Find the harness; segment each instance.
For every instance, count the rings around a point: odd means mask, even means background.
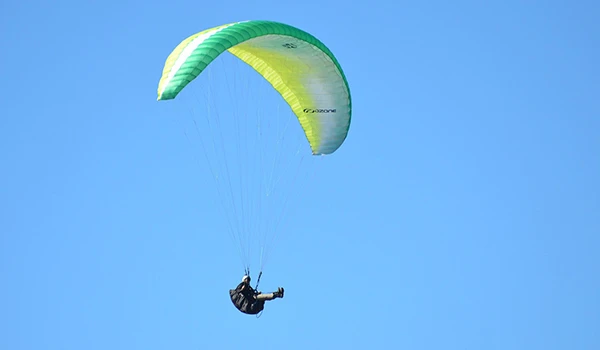
[[[251,300],[239,290],[240,285],[234,289],[230,289],[230,295],[232,302],[240,312],[248,314],[256,314],[258,319],[261,316],[264,309],[264,301],[259,301],[255,299],[253,301]],[[262,270],[258,276],[256,285],[255,289],[250,286],[247,286],[254,290],[252,292],[254,298],[258,294],[257,292],[260,281],[262,274]],[[249,269],[245,269],[245,275],[249,276],[250,274]],[[259,307],[260,309],[258,312],[256,311]]]

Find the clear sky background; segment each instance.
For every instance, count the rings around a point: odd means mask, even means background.
[[[599,5],[597,1],[308,1],[217,2],[195,1],[23,1],[1,1],[0,23],[0,349],[104,349],[341,349],[600,349],[600,111]],[[186,36],[217,25],[247,19],[267,19],[287,23],[312,33],[331,48],[346,72],[353,98],[353,119],[348,138],[339,151],[321,161],[306,195],[298,197],[260,285],[265,292],[284,285],[286,297],[269,303],[261,318],[243,315],[231,305],[227,290],[238,284],[242,272],[235,249],[229,240],[210,179],[194,157],[180,125],[173,121],[179,102],[156,102],[156,89],[166,56]]]

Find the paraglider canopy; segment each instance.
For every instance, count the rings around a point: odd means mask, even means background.
[[[331,51],[320,41],[312,35],[294,27],[281,23],[269,21],[245,21],[222,25],[194,34],[183,41],[175,48],[166,61],[158,88],[158,100],[168,100],[174,98],[192,81],[218,56],[226,50],[249,65],[267,80],[282,96],[296,115],[315,155],[334,153],[339,148],[346,138],[350,124],[351,114],[351,99],[348,83],[339,63]]]

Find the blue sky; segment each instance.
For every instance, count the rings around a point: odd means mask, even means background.
[[[244,347],[267,349],[600,349],[600,280],[598,276],[600,237],[600,101],[598,2],[439,1],[421,2],[262,1],[258,7],[250,2],[138,1],[115,2],[42,1],[4,1],[0,6],[0,74],[2,78],[0,112],[0,301],[0,349],[230,349]],[[285,286],[286,298],[271,302],[259,320],[233,309],[226,290],[238,284],[242,272],[234,246],[229,241],[213,183],[175,120],[186,113],[179,101],[156,102],[156,88],[166,56],[184,38],[205,28],[245,19],[269,19],[294,25],[317,36],[336,54],[348,78],[353,98],[353,119],[348,139],[335,155],[319,160],[308,188],[291,188],[296,198],[260,286],[265,291]],[[227,107],[231,101],[223,98],[214,102]]]

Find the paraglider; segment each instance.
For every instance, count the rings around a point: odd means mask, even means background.
[[[253,289],[250,284],[251,279],[249,275],[244,275],[240,284],[236,288],[229,291],[231,300],[236,308],[243,313],[252,315],[257,314],[263,310],[265,302],[271,300],[278,298],[283,298],[285,289],[280,286],[276,292],[264,294],[261,292]]]
[[[158,86],[158,101],[175,99],[182,90],[202,73],[219,56],[226,51],[245,63],[261,76],[279,93],[295,116],[303,131],[313,156],[332,154],[344,143],[350,126],[352,106],[349,86],[340,64],[331,51],[319,39],[304,31],[286,24],[271,21],[251,20],[222,25],[199,32],[183,40],[171,53],[166,60]],[[264,294],[256,292],[249,284],[250,279],[247,273],[242,282],[234,289],[230,289],[231,300],[239,311],[249,314],[255,314],[263,310],[265,301],[283,297],[283,287],[272,293]],[[260,236],[267,224],[248,225],[246,229],[238,221],[230,225],[232,235],[238,235],[241,253],[245,254],[250,250],[243,246],[252,235]],[[257,194],[256,212],[261,212],[263,203]],[[229,220],[240,220],[236,211],[227,215]],[[265,249],[266,239],[260,246],[261,258]],[[263,191],[259,195],[272,197],[272,193]],[[240,174],[242,180],[254,173]],[[230,182],[228,189],[233,192]],[[248,195],[243,200],[249,202]],[[250,266],[244,266],[247,272]]]

